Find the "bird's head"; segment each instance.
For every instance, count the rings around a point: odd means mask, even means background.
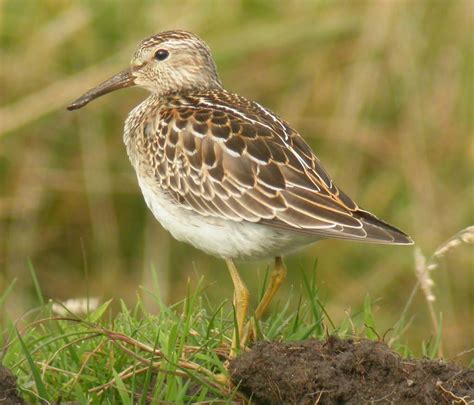
[[[140,86],[157,95],[162,95],[221,87],[216,68],[209,47],[200,38],[193,34],[185,31],[166,31],[148,38],[141,42],[137,48],[132,58],[130,67],[115,75],[87,92],[68,106],[68,110],[74,110],[82,107],[94,99],[118,89],[134,86]]]

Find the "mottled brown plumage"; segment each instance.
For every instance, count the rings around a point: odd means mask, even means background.
[[[361,209],[335,185],[312,150],[297,131],[271,111],[223,88],[209,49],[203,41],[193,34],[182,31],[168,31],[148,38],[139,45],[132,59],[130,67],[86,93],[67,108],[72,110],[82,107],[95,98],[117,89],[137,85],[150,91],[151,95],[130,113],[125,123],[124,142],[147,204],[161,224],[179,240],[185,241],[209,253],[226,259],[234,283],[240,341],[244,342],[243,324],[248,302],[248,292],[232,263],[232,259],[255,259],[275,256],[276,260],[269,287],[255,313],[257,319],[262,316],[286,273],[280,256],[323,238],[337,238],[391,244],[412,244],[411,239],[401,231]]]
[[[384,243],[405,243],[409,241],[405,234],[360,208],[334,184],[311,149],[298,132],[273,113],[256,103],[222,89],[213,89],[184,94],[174,94],[161,98],[157,107],[150,113],[146,114],[130,134],[139,145],[139,154],[145,157],[144,165],[149,166],[158,187],[169,195],[175,204],[206,217],[216,217],[232,221],[247,221],[299,233],[312,234],[324,237],[342,238]]]

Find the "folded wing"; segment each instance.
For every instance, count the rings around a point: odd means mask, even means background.
[[[299,233],[312,234],[317,236],[385,243],[407,244],[413,242],[406,234],[361,209],[334,184],[311,149],[299,134],[271,112],[258,105],[231,93],[210,94],[191,100],[175,100],[170,107],[161,111],[159,122],[147,122],[143,128],[150,139],[150,153],[154,153],[154,167],[156,180],[161,188],[167,191],[177,204],[206,216],[218,217],[234,221],[248,221]]]

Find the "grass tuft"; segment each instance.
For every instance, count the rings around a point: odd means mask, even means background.
[[[4,347],[3,364],[17,374],[19,387],[29,401],[77,401],[82,404],[136,403],[140,404],[165,402],[227,401],[231,398],[238,399],[240,395],[235,388],[229,387],[226,367],[235,321],[234,309],[227,300],[214,307],[210,304],[201,280],[194,288],[188,287],[186,298],[170,306],[163,305],[157,293],[144,291],[147,295],[151,293],[160,304],[159,314],[147,312],[141,295],[132,309],[121,300],[115,313],[111,301],[104,302],[91,312],[83,315],[53,316],[52,301],[45,303],[18,322],[16,336],[7,329],[14,323],[8,323],[4,335],[12,337]],[[344,337],[366,333],[370,339],[378,339],[370,299],[367,295],[364,306],[357,314],[344,319],[339,327],[331,321],[320,299],[316,285],[316,272],[303,273],[303,294],[291,293],[290,298],[265,320],[256,323],[257,335],[262,339],[276,341],[288,341],[325,338],[329,332]],[[427,353],[434,354],[437,342],[433,347],[426,345]]]

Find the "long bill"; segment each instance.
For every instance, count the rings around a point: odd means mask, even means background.
[[[93,100],[101,96],[122,88],[130,87],[135,85],[134,78],[130,68],[122,71],[95,87],[91,89],[70,104],[67,108],[70,111],[78,109],[83,107]]]

